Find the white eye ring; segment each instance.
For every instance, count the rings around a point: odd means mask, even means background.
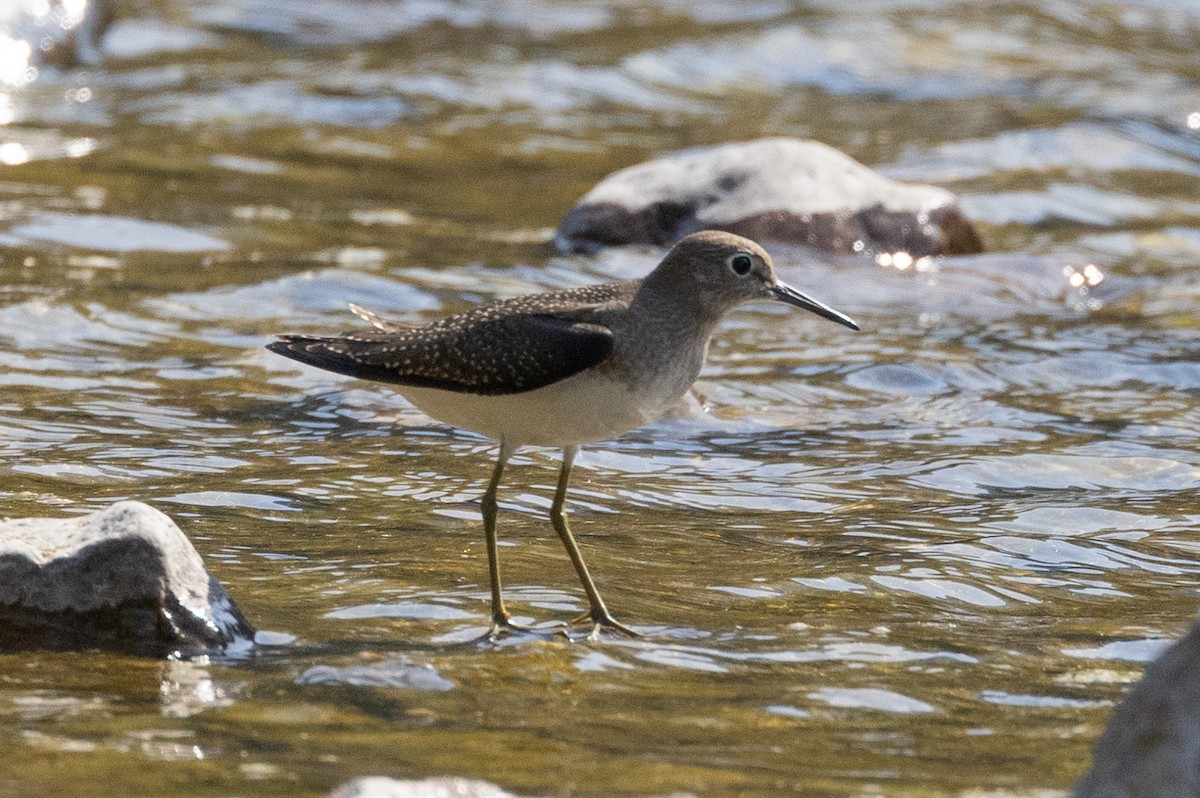
[[[744,253],[739,253],[730,257],[727,262],[731,270],[737,275],[742,277],[746,276],[751,272],[753,265],[753,261],[751,257]]]

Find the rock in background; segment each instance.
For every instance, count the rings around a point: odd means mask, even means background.
[[[254,631],[222,587],[206,570],[197,550],[168,516],[140,502],[124,501],[92,515],[67,518],[29,518],[0,521],[0,651],[42,648],[65,650],[100,648],[148,656],[188,656],[226,648],[233,643],[250,641]]]
[[[14,65],[22,60],[34,71],[45,64],[71,69],[82,64],[93,65],[102,61],[102,40],[116,18],[116,0],[0,0],[0,44],[8,61],[6,65],[11,80]],[[18,84],[28,79],[17,77]]]
[[[1096,743],[1092,768],[1076,786],[1073,798],[1181,798],[1200,795],[1200,622],[1196,622],[1184,637],[1171,646],[1146,668],[1142,678],[1115,709],[1104,732]]]
[[[590,253],[606,246],[632,244],[668,246],[691,232],[703,229],[721,229],[757,240],[798,244],[836,253],[905,251],[913,256],[980,253],[983,249],[979,234],[959,209],[955,195],[935,186],[900,183],[887,179],[835,149],[815,141],[784,138],[771,138],[684,151],[618,171],[602,180],[565,215],[557,230],[556,243],[564,251]]]

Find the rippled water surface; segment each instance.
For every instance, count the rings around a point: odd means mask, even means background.
[[[63,515],[134,497],[172,514],[269,644],[243,659],[162,663],[91,654],[0,655],[0,795],[310,796],[359,774],[477,776],[529,795],[1032,795],[1070,786],[1125,684],[1194,616],[1200,579],[1200,365],[1200,4],[1180,2],[713,2],[132,0],[120,3],[100,60],[73,67],[0,60],[0,515]],[[302,368],[261,348],[275,331],[326,332],[353,326],[347,301],[410,320],[430,319],[484,299],[643,274],[662,253],[642,249],[564,258],[548,242],[559,216],[603,174],[680,147],[770,135],[815,137],[894,177],[950,187],[982,230],[989,254],[910,264],[775,250],[783,277],[860,320],[861,334],[783,308],[747,307],[724,324],[697,390],[712,410],[705,418],[659,423],[581,454],[571,502],[574,530],[614,612],[647,636],[590,643],[525,637],[479,646],[489,607],[478,498],[494,452],[487,441],[435,424],[384,387]],[[502,496],[503,565],[514,614],[548,632],[586,604],[546,517],[558,455],[531,449],[515,460]],[[16,3],[3,47],[45,35],[38,3]]]

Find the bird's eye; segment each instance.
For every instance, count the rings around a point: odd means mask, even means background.
[[[753,262],[749,255],[739,254],[732,257],[729,261],[730,267],[737,276],[745,276],[749,274],[752,268]]]

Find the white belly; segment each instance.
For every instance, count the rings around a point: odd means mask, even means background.
[[[491,396],[458,393],[436,389],[395,386],[396,390],[421,410],[435,419],[513,445],[562,446],[608,439],[632,430],[660,416],[679,397],[675,395],[651,398],[604,374],[590,370],[542,388],[518,394]]]

